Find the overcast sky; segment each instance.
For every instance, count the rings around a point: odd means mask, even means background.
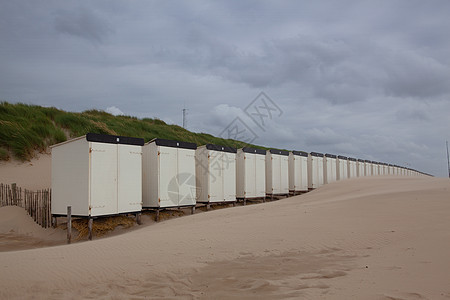
[[[15,1],[0,0],[0,100],[29,103],[78,112],[94,108],[141,117],[157,117],[169,123],[181,125],[183,107],[187,108],[187,126],[189,130],[229,137],[235,128],[242,137],[256,144],[272,147],[337,154],[407,166],[438,176],[447,176],[445,141],[450,139],[450,1],[396,0],[376,1],[66,1]]]

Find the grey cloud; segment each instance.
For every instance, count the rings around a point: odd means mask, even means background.
[[[387,93],[396,96],[405,96],[421,98],[422,97],[432,97],[439,96],[450,93],[450,66],[439,62],[436,59],[408,51],[403,51],[389,55],[384,63],[387,80],[385,86]]]
[[[107,35],[111,33],[111,27],[93,11],[85,8],[79,8],[71,11],[63,10],[57,10],[54,14],[54,25],[56,30],[61,33],[80,38],[85,39],[91,42],[99,43],[103,41]]]
[[[16,0],[0,2],[0,65],[0,100],[49,105],[72,111],[80,111],[91,108],[119,107],[125,114],[141,117],[156,117],[181,124],[181,108],[188,108],[188,129],[218,134],[237,116],[252,124],[241,111],[262,91],[266,92],[283,111],[283,116],[272,121],[265,131],[257,131],[258,138],[255,143],[270,147],[334,153],[400,164],[407,162],[413,167],[441,175],[445,174],[445,139],[450,140],[450,89],[449,1],[332,1],[324,0],[312,2],[286,1],[218,1],[212,2],[132,1],[84,2],[82,6],[74,0],[35,2]]]
[[[404,120],[408,121],[409,120],[421,122],[427,122],[431,120],[431,117],[428,112],[420,108],[405,108],[398,111],[397,111],[396,115],[399,120]]]

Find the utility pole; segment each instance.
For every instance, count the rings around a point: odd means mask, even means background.
[[[450,161],[449,154],[448,145],[448,141],[446,141],[447,155],[448,169],[448,173],[450,179]]]
[[[186,128],[186,113],[187,109],[185,108],[183,108],[182,113],[183,118],[182,121],[182,126],[185,130]]]

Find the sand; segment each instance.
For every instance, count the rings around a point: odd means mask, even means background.
[[[0,183],[9,184],[15,183],[20,187],[31,190],[46,189],[51,187],[51,154],[43,154],[37,153],[35,158],[29,161],[21,162],[16,160],[4,161],[0,161]]]
[[[102,299],[341,299],[450,299],[450,180],[441,178],[379,177],[347,180],[329,184],[307,194],[272,202],[212,211],[151,224],[124,234],[76,244],[0,253],[0,298],[69,299],[73,298]],[[33,225],[28,223],[20,230],[34,236],[27,228]],[[17,209],[8,212],[12,218],[20,213]],[[10,220],[5,228],[13,225]]]
[[[28,215],[24,209],[16,206],[8,206],[4,207],[0,207],[0,252],[5,251],[10,251],[20,249],[25,249],[38,248],[63,244],[65,243],[66,232],[60,229],[55,229],[51,228],[45,229],[40,226],[36,223]]]

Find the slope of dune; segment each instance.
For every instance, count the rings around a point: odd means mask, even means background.
[[[16,160],[4,161],[0,161],[0,183],[9,184],[16,183],[20,187],[31,190],[47,189],[51,187],[51,154],[36,154],[37,156],[29,161],[21,162]]]
[[[333,183],[307,194],[268,203],[213,211],[166,221],[139,229],[126,234],[89,242],[45,248],[0,253],[0,298],[35,298],[58,299],[65,298],[120,299],[124,298],[143,299],[272,299],[276,298],[339,299],[450,299],[450,217],[450,180],[438,178],[372,177],[354,179]]]
[[[26,212],[23,208],[14,206],[6,206],[4,207],[0,207],[0,251],[9,251],[24,248],[36,248],[56,245],[65,243],[65,233],[63,230],[50,228],[44,229],[36,223],[33,220]]]

